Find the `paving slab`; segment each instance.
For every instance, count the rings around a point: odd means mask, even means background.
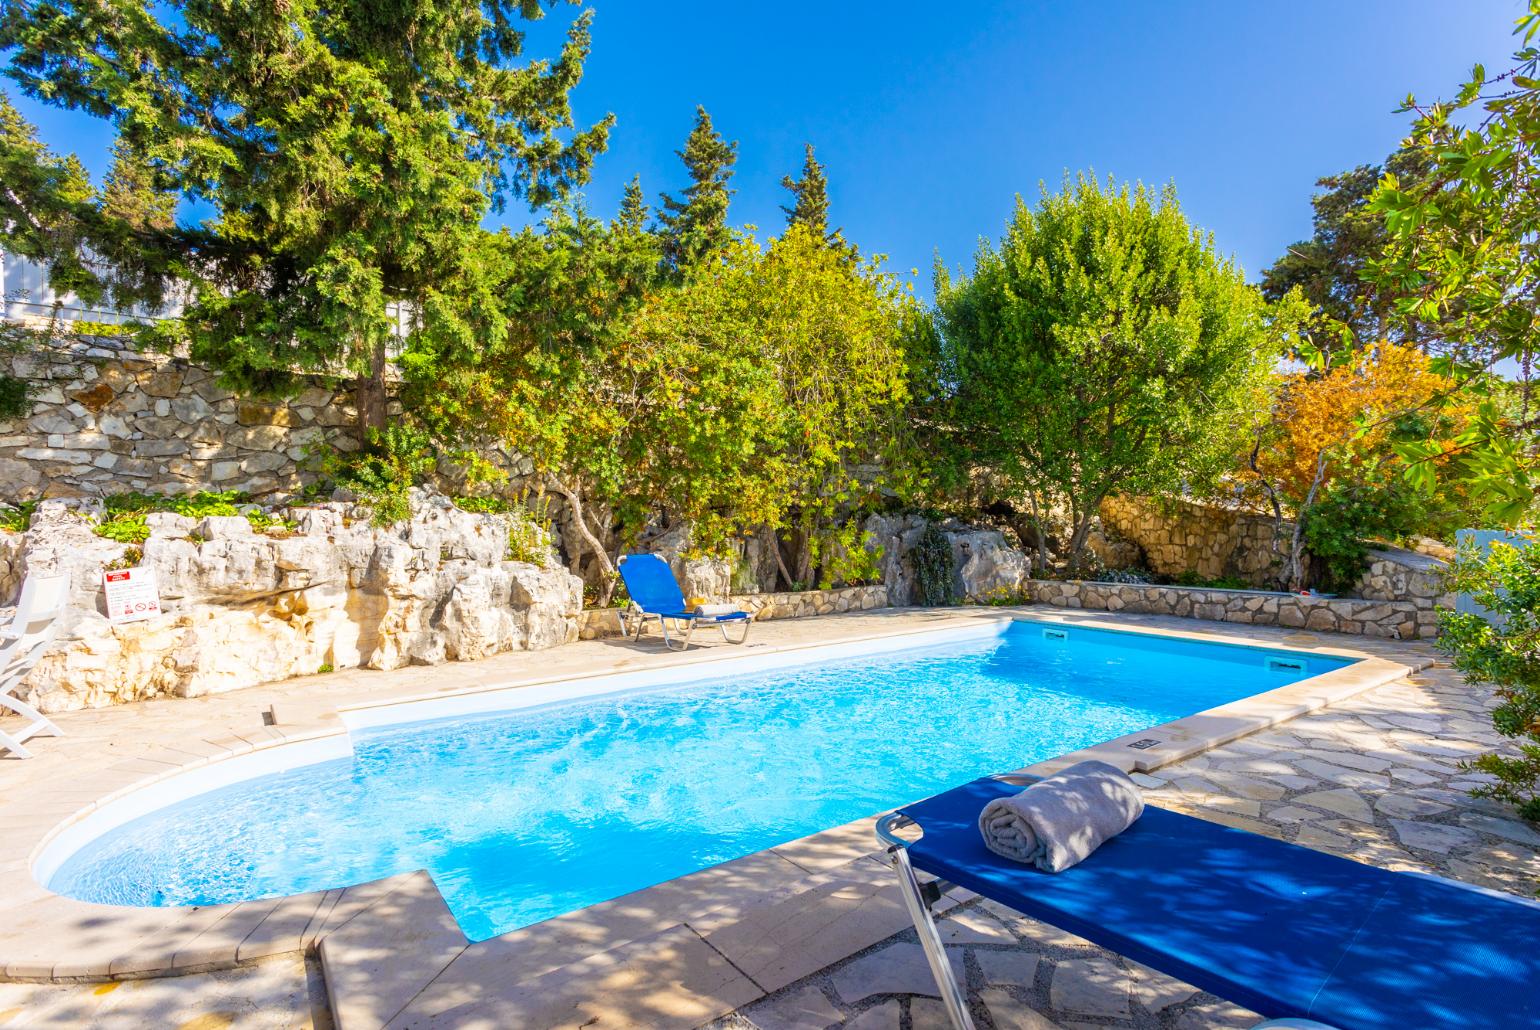
[[[449,1028],[456,1030],[550,1030],[582,1027],[600,1030],[689,1030],[758,998],[763,992],[687,926],[677,927],[528,980],[441,984],[420,996],[386,1026],[394,1030]]]

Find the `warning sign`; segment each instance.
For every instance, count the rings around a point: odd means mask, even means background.
[[[136,621],[158,615],[161,611],[155,574],[153,568],[137,567],[129,569],[109,571],[103,573],[107,612],[110,621],[116,623]]]

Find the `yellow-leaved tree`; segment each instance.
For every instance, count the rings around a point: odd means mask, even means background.
[[[1290,589],[1302,589],[1309,572],[1301,558],[1305,550],[1318,559],[1328,586],[1345,587],[1358,577],[1366,551],[1365,538],[1422,533],[1437,535],[1458,521],[1466,506],[1460,493],[1448,488],[1430,495],[1413,490],[1405,481],[1406,462],[1394,445],[1410,437],[1443,441],[1443,451],[1421,459],[1437,463],[1458,450],[1460,433],[1471,416],[1471,406],[1452,400],[1459,383],[1435,370],[1426,354],[1412,347],[1383,341],[1349,354],[1330,367],[1287,375],[1277,397],[1273,420],[1256,443],[1248,463],[1256,485],[1280,516],[1291,513],[1296,521],[1287,575]]]

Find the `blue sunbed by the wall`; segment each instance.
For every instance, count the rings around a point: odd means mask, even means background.
[[[904,864],[983,895],[1269,1017],[1307,1018],[1344,1030],[1517,1029],[1540,1026],[1540,903],[1427,875],[1394,872],[1151,806],[1133,826],[1069,870],[1050,875],[990,853],[982,842],[977,819],[988,800],[1021,791],[1022,786],[987,777],[910,806],[885,819],[878,834],[892,844],[894,827],[913,821],[924,834],[916,841],[890,849],[908,891],[914,883]],[[921,901],[926,924],[930,906]]]
[[[695,627],[702,624],[715,625],[720,628],[724,640],[740,644],[745,642],[752,619],[748,612],[740,611],[705,615],[689,606],[671,569],[661,557],[655,554],[639,553],[620,557],[619,571],[627,590],[630,606],[637,612],[637,626],[635,639],[639,640],[648,618],[658,619],[665,646],[671,650],[687,650]],[[669,632],[669,621],[685,624],[685,635],[676,649]],[[733,642],[727,631],[729,625],[741,626],[741,636]]]

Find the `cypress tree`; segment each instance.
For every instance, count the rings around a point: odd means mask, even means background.
[[[638,174],[627,184],[614,224],[617,229],[622,231],[639,232],[644,230],[649,213]]]
[[[781,206],[781,210],[786,214],[788,226],[804,225],[814,236],[831,240],[838,235],[838,231],[831,235],[828,229],[828,213],[827,178],[821,165],[816,159],[813,145],[808,142],[805,146],[805,158],[801,177],[796,179],[789,175],[783,176],[782,185],[793,194],[794,202],[792,207]]]
[[[727,211],[732,191],[728,186],[736,159],[737,143],[725,141],[715,130],[710,117],[703,106],[698,106],[695,124],[682,151],[676,152],[686,165],[691,181],[680,200],[665,194],[659,218],[662,226],[665,259],[676,267],[687,267],[724,248],[732,241],[732,233],[727,224]]]

